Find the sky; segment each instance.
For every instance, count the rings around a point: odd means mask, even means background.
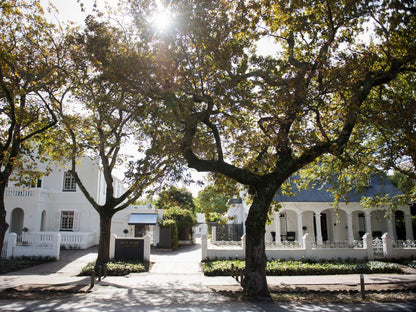
[[[92,13],[93,6],[94,0],[81,0],[84,4],[85,12],[82,12],[80,5],[76,0],[41,0],[41,4],[45,9],[50,1],[56,8],[58,10],[58,14],[54,14],[53,19],[60,22],[74,21],[81,25],[82,25],[84,20],[88,15]],[[118,0],[97,0],[97,4],[98,8],[104,8],[105,4],[107,3],[114,7],[117,4]]]

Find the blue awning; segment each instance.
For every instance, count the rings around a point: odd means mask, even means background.
[[[142,224],[147,225],[154,225],[157,223],[157,219],[158,215],[154,213],[132,213],[130,216],[128,223],[130,225]]]

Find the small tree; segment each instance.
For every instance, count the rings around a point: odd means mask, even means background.
[[[178,231],[178,240],[188,240],[192,232],[191,233],[192,226],[196,224],[196,219],[195,215],[192,211],[175,206],[165,206],[165,208],[163,216],[164,220],[173,220],[176,222]]]
[[[217,188],[213,185],[208,185],[202,190],[198,192],[198,196],[196,200],[196,204],[198,211],[206,214],[206,220],[210,222],[217,221],[221,220],[221,217],[227,212],[228,208],[227,203],[231,197],[229,195],[219,192]]]
[[[2,1],[0,5],[0,161],[0,251],[3,246],[4,237],[8,227],[4,202],[5,189],[10,177],[15,169],[25,170],[21,155],[35,153],[39,160],[42,155],[42,147],[47,144],[46,137],[41,138],[46,132],[57,124],[57,117],[55,113],[56,104],[60,101],[58,93],[66,78],[66,73],[63,69],[66,64],[66,46],[60,35],[56,26],[50,23],[45,19],[43,10],[38,0],[26,1],[12,1]]]
[[[184,188],[179,188],[172,186],[167,190],[163,191],[159,193],[158,198],[156,202],[156,207],[160,209],[167,209],[166,206],[177,206],[183,209],[189,210],[194,213],[195,213],[196,208],[193,197],[191,192],[190,192]]]
[[[165,146],[167,128],[160,118],[158,103],[152,100],[147,94],[156,84],[152,82],[152,67],[153,60],[144,33],[141,41],[134,42],[130,41],[127,34],[104,22],[100,22],[91,16],[86,19],[87,26],[84,32],[70,36],[68,40],[73,44],[72,55],[72,107],[61,106],[62,123],[70,138],[68,145],[71,156],[71,172],[84,195],[100,216],[100,236],[97,263],[105,263],[109,261],[109,252],[111,228],[111,221],[114,214],[134,202],[152,186],[156,187],[164,181],[169,181],[169,174],[173,172],[175,161],[173,156]],[[102,168],[106,189],[104,202],[99,202],[79,177],[77,163],[81,154],[97,159]],[[125,182],[129,186],[123,194],[115,194],[113,173],[117,165],[127,165]],[[135,151],[128,152],[128,144],[134,147]]]

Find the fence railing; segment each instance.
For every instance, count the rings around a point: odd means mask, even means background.
[[[38,233],[24,233],[21,235],[17,235],[16,240],[16,246],[30,246],[40,248],[51,248],[55,243],[56,237],[57,236],[51,233],[46,233],[40,232]]]
[[[397,247],[412,248],[416,248],[416,241],[414,240],[398,240],[393,243],[393,247]]]
[[[61,246],[62,248],[71,249],[86,249],[96,244],[95,233],[91,232],[60,232],[62,237],[61,242]]]
[[[13,188],[8,188],[7,190],[6,188],[5,195],[7,197],[33,197],[35,193],[35,191],[31,189]]]

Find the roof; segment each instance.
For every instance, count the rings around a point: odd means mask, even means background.
[[[229,199],[227,204],[231,205],[240,204],[242,203],[242,199],[240,198],[232,198],[234,199]]]
[[[157,213],[131,213],[130,216],[128,223],[130,225],[142,224],[147,225],[155,225],[157,222],[157,217],[158,217]]]
[[[291,183],[293,196],[287,195],[283,195],[280,189],[276,194],[274,200],[281,202],[333,202],[334,198],[330,191],[331,185],[326,184],[324,185],[316,185],[305,190],[298,190],[297,186],[292,181]],[[360,202],[362,197],[373,197],[377,195],[381,195],[388,194],[392,196],[404,194],[388,180],[387,177],[380,175],[374,175],[371,179],[371,184],[364,188],[363,192],[355,191],[351,191],[345,196],[349,202]],[[345,202],[345,197],[339,200]]]

